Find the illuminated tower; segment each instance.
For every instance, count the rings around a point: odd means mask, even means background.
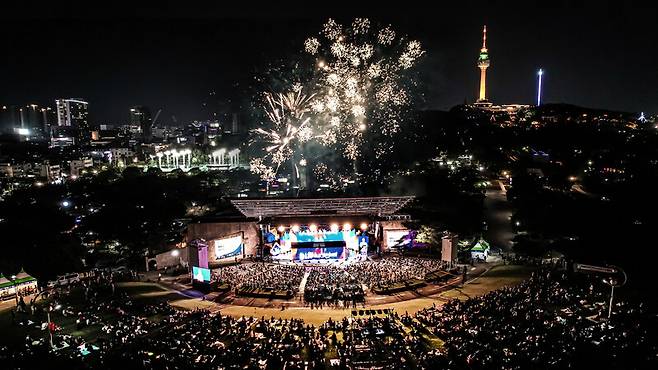
[[[486,24],[483,30],[483,43],[480,52],[477,64],[480,70],[480,80],[479,95],[478,102],[487,102],[486,95],[486,70],[490,65],[490,61],[486,44]]]
[[[542,78],[544,73],[543,69],[540,68],[537,73],[538,78],[537,97],[537,106],[540,106],[541,104],[542,92]]]

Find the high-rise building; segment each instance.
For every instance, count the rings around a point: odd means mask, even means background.
[[[78,99],[58,99],[56,102],[57,116],[58,126],[70,126],[84,130],[89,130],[88,113],[88,102]]]
[[[56,100],[56,105],[58,126],[65,126],[75,128],[77,131],[77,135],[78,143],[87,143],[91,138],[91,132],[88,117],[88,103],[80,99],[68,98],[70,99],[60,99]]]
[[[48,126],[53,125],[56,119],[53,109],[49,107],[41,107],[36,104],[29,104],[25,106],[2,106],[0,112],[0,130],[9,131],[14,131],[19,129],[23,130],[27,130],[31,132],[47,132]]]
[[[490,65],[490,61],[486,44],[486,24],[483,29],[483,41],[479,56],[477,65],[480,70],[480,76],[479,95],[478,102],[483,103],[488,102],[486,94],[486,73],[487,69]]]
[[[6,106],[2,106],[2,110],[0,112],[0,130],[7,132],[10,132],[14,130],[14,128],[21,128],[21,115],[20,108],[16,106],[12,105],[8,106],[4,105]]]
[[[32,130],[36,129],[41,130],[44,128],[44,124],[43,115],[38,105],[34,104],[30,104],[23,108],[23,118],[22,127]]]
[[[152,138],[152,121],[150,111],[149,109],[143,106],[135,106],[130,109],[130,125],[139,127],[141,132],[142,138],[147,141]]]
[[[237,113],[233,113],[232,116],[232,126],[231,133],[234,134],[234,135],[239,133],[239,117]]]
[[[45,127],[54,126],[57,122],[57,116],[55,111],[50,107],[44,107],[46,108],[41,108],[41,110],[42,120]]]

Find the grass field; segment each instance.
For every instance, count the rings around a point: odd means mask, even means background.
[[[21,343],[28,335],[33,339],[48,338],[48,331],[39,327],[41,323],[47,322],[47,317],[45,313],[33,316],[28,314],[16,313],[16,323],[12,323],[11,311],[15,306],[12,301],[4,303],[0,311],[0,344]],[[130,282],[117,284],[117,293],[126,292],[138,303],[154,303],[173,300],[182,298],[180,294],[153,283]],[[79,336],[87,340],[92,340],[103,336],[100,325],[93,325],[84,328],[78,329],[76,324],[77,316],[64,316],[61,310],[51,313],[51,320],[62,329],[57,333]],[[81,289],[73,289],[63,302],[63,306],[75,306],[81,304],[84,300],[84,295]],[[113,312],[101,312],[100,316],[103,321],[112,322],[117,315]],[[46,307],[52,299],[39,299],[37,304]],[[158,320],[157,316],[153,318],[154,320]]]

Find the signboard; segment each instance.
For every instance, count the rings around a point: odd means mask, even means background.
[[[456,238],[444,237],[446,238],[442,238],[442,247],[441,260],[445,262],[451,262],[457,259],[457,247]]]

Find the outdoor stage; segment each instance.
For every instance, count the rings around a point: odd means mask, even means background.
[[[409,232],[404,222],[411,220],[408,215],[396,213],[412,200],[413,196],[392,196],[384,197],[308,198],[289,198],[230,199],[239,215],[196,219],[188,225],[184,245],[202,244],[208,247],[208,267],[216,267],[228,261],[250,257],[310,263],[336,262],[362,260],[370,253],[384,253],[397,244],[397,240]],[[190,261],[196,261],[193,250],[189,248]]]
[[[367,259],[369,251],[380,253],[386,250],[389,244],[384,241],[385,226],[389,226],[387,221],[401,219],[409,220],[408,216],[394,214],[414,199],[410,196],[386,197],[305,198],[232,199],[232,204],[247,218],[257,220],[262,236],[260,243],[262,255],[276,260],[309,263],[345,262],[360,261]],[[396,224],[399,229],[403,226]]]

